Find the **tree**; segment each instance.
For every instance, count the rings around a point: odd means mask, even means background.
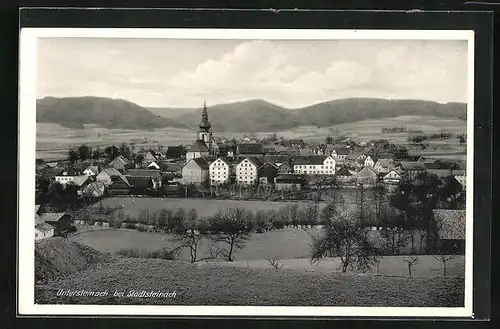
[[[84,144],[83,144],[79,146],[77,151],[78,153],[79,159],[83,161],[92,158],[92,149],[88,146]]]
[[[129,158],[131,154],[131,151],[129,147],[126,143],[122,143],[119,148],[119,154],[126,158]]]
[[[380,233],[381,237],[380,241],[381,243],[381,251],[389,255],[400,255],[400,249],[408,245],[412,238],[413,231],[409,229],[407,224],[404,218],[401,214],[397,214],[389,209],[386,209],[381,216],[380,221],[383,229]]]
[[[189,248],[190,260],[191,263],[194,263],[200,260],[198,257],[198,251],[203,239],[207,236],[208,232],[208,224],[206,221],[199,218],[196,209],[191,209],[188,213],[185,221],[176,227],[174,233],[174,239],[180,242],[180,246],[183,248]]]
[[[68,152],[68,157],[71,164],[75,163],[79,158],[79,154],[78,151],[72,148],[70,148]]]
[[[387,195],[388,191],[386,186],[383,184],[379,183],[378,182],[373,189],[374,202],[375,206],[375,210],[377,221],[380,221],[382,218],[382,212],[388,201],[387,199]]]
[[[325,143],[328,144],[333,144],[334,140],[335,139],[331,136],[327,136],[325,139]]]
[[[92,153],[92,159],[97,160],[102,156],[102,153],[98,146]]]
[[[109,146],[105,148],[104,152],[108,158],[108,159],[112,159],[116,158],[119,154],[119,149],[115,146]]]
[[[323,229],[323,234],[319,236],[313,236],[313,242],[311,246],[311,259],[314,263],[326,256],[340,257],[342,272],[346,272],[349,268],[364,271],[371,269],[378,259],[378,250],[368,237],[368,231],[360,225],[358,221],[359,215],[357,210],[344,210],[340,213],[335,215]]]
[[[326,225],[330,223],[331,218],[335,218],[344,208],[345,204],[345,200],[343,196],[339,193],[335,193],[333,198],[327,203],[321,212],[320,217],[320,221],[322,225]]]
[[[211,233],[213,234],[212,238],[215,242],[226,244],[228,248],[220,248],[221,254],[229,261],[234,261],[234,253],[236,249],[241,249],[244,247],[244,243],[249,237],[251,233],[251,227],[249,224],[251,217],[251,212],[238,208],[229,208],[231,209],[222,210],[216,213],[213,217],[209,219],[209,225]]]
[[[407,264],[408,270],[408,275],[411,276],[412,276],[412,267],[418,263],[419,261],[419,260],[418,256],[410,256],[408,257],[403,257],[403,261]]]
[[[462,146],[467,143],[466,135],[464,134],[460,134],[456,136],[456,137],[460,144],[460,146]]]

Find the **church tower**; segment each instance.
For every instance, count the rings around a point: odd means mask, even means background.
[[[202,140],[205,143],[211,153],[212,147],[212,133],[210,129],[211,125],[208,119],[208,115],[206,105],[206,103],[204,103],[202,114],[202,118],[199,126],[198,137],[197,135],[198,140]]]

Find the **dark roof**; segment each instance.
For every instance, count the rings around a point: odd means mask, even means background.
[[[65,213],[43,213],[41,214],[35,214],[35,223],[38,224],[43,222],[52,223],[58,222],[59,220],[65,216],[70,216]]]
[[[44,168],[41,172],[43,176],[48,177],[52,177],[60,175],[64,170],[63,168]]]
[[[152,169],[131,169],[126,172],[126,176],[131,177],[145,177],[156,178],[160,178],[161,176],[160,170]]]
[[[179,146],[169,146],[166,151],[166,156],[169,157],[174,157],[174,158],[178,157],[182,157],[183,151],[184,151],[183,147]]]
[[[370,171],[376,175],[378,176],[378,174],[375,170],[368,166],[363,167],[360,171],[359,169],[358,174],[364,171]]]
[[[45,164],[45,161],[43,159],[39,158],[37,158],[36,161],[36,165],[40,165]]]
[[[352,176],[352,175],[348,168],[346,167],[341,167],[336,173],[337,176]]]
[[[424,162],[424,164],[427,170],[428,169],[441,169],[441,163],[431,162]]]
[[[142,188],[148,188],[153,186],[152,178],[150,177],[129,177],[128,180],[131,186],[132,185],[133,187]]]
[[[328,156],[318,155],[313,155],[311,156],[298,156],[292,159],[291,162],[292,165],[319,165],[323,164],[323,163],[327,157]]]
[[[305,179],[303,175],[287,174],[283,174],[276,177],[275,180],[276,183],[293,184],[297,184],[304,183],[305,181]]]
[[[278,163],[287,163],[293,157],[286,155],[265,155],[262,159],[263,161],[275,164]]]
[[[413,161],[401,161],[400,163],[402,168],[406,170],[426,170],[426,167],[423,162]]]
[[[350,149],[345,147],[340,147],[342,148],[336,148],[334,149],[338,156],[339,155],[346,155],[350,154]]]
[[[162,163],[160,166],[164,172],[179,172],[182,170],[182,166],[184,165],[177,163]]]
[[[433,211],[436,222],[438,226],[438,234],[441,239],[465,239],[465,233],[466,215],[465,210],[438,209],[437,209]]]
[[[244,144],[238,144],[237,146],[237,150],[239,154],[264,154],[263,148],[262,144],[256,143],[246,143]]]
[[[189,162],[193,161],[202,169],[208,170],[209,169],[209,165],[207,161],[203,158],[196,158],[189,160],[186,164],[186,166]]]
[[[276,176],[278,172],[278,170],[273,164],[267,163],[263,163],[258,169],[258,175],[270,178],[271,177],[272,178]]]
[[[189,149],[188,152],[208,152],[209,150],[205,142],[201,140],[195,140]]]
[[[373,161],[375,164],[378,160],[378,157],[375,155],[370,155],[367,157],[370,157]]]

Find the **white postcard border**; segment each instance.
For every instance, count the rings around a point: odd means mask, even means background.
[[[298,30],[282,29],[159,29],[126,28],[122,29],[81,28],[23,28],[20,35],[19,124],[18,193],[19,197],[18,214],[18,314],[23,315],[128,315],[179,316],[304,316],[327,317],[345,316],[388,317],[473,317],[473,220],[474,94],[474,31],[458,30],[322,30],[302,29]],[[190,306],[168,305],[161,306],[89,305],[38,305],[34,303],[34,231],[33,218],[36,145],[36,52],[37,39],[42,37],[83,38],[124,38],[209,39],[264,39],[309,40],[349,39],[412,40],[468,40],[468,89],[467,112],[467,173],[465,277],[465,306],[454,308],[369,307],[261,306]]]

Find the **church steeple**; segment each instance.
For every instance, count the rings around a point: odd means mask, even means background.
[[[206,102],[204,102],[204,104],[202,114],[202,118],[199,126],[200,130],[205,131],[209,131],[211,127],[211,125],[208,119],[208,115],[206,106]]]

